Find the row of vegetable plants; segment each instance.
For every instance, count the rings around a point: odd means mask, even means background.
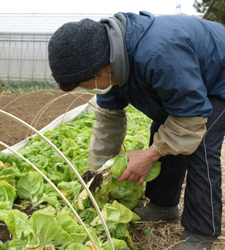
[[[93,127],[95,120],[94,113],[82,114],[76,117],[74,121],[66,125],[62,124],[57,128],[45,132],[44,136],[61,151],[82,178],[91,193],[101,213],[99,214],[88,193],[71,167],[56,150],[38,135],[29,138],[29,143],[25,148],[21,148],[18,152],[24,159],[15,154],[0,152],[0,221],[4,222],[12,235],[12,240],[5,242],[0,242],[0,249],[17,250],[26,250],[30,249],[37,250],[83,250],[98,249],[107,250],[113,248],[117,250],[133,248],[133,243],[129,231],[132,224],[140,219],[132,210],[140,205],[139,200],[144,193],[146,182],[155,178],[160,173],[160,162],[155,162],[144,183],[136,187],[134,182],[117,182],[117,178],[123,173],[129,161],[129,157],[124,155],[125,150],[140,150],[148,147],[149,137],[149,131],[151,120],[131,106],[126,107],[128,119],[127,132],[124,142],[124,146],[121,155],[107,161],[100,170],[94,171],[88,167],[88,150]],[[30,216],[26,215],[28,209],[37,210]],[[105,230],[103,219],[106,224],[108,230]],[[110,240],[106,231],[110,233]]]
[[[13,80],[4,81],[0,79],[0,91],[1,89],[5,92],[7,92],[15,94],[27,92],[40,90],[47,89],[52,89],[55,87],[49,83],[45,81],[31,80],[33,81],[11,81]]]

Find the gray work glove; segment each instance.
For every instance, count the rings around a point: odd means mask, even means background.
[[[95,109],[95,114],[96,120],[92,130],[92,134],[89,151],[88,160],[88,164],[92,169],[96,170],[102,166],[107,160],[112,158],[121,153],[122,145],[126,135],[127,125],[127,120],[125,110],[115,110],[103,109],[99,107]]]

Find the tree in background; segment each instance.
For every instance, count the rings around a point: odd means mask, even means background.
[[[218,22],[225,24],[225,0],[203,0],[200,2],[197,0],[195,0],[193,6],[197,11],[197,12],[202,13],[204,14],[203,19],[205,19]]]

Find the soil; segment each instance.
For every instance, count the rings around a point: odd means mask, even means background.
[[[38,130],[43,128],[60,115],[76,107],[86,103],[93,96],[87,93],[82,95],[76,92],[72,93],[67,93],[54,89],[39,91],[17,94],[13,94],[0,91],[0,109],[17,117],[34,126]],[[137,223],[131,228],[130,233],[132,236],[134,244],[134,249],[153,250],[157,250],[161,249],[168,250],[172,248],[178,241],[183,229],[179,221],[168,223],[161,221],[159,222]],[[6,144],[11,146],[25,139],[30,135],[30,131],[24,126],[0,113],[0,140]],[[222,234],[213,246],[212,250],[218,250],[225,249],[225,217],[223,214],[222,223]],[[4,242],[11,239],[11,236],[4,223],[0,221],[0,240]],[[222,185],[223,193],[223,198],[225,195],[225,176],[225,164],[224,149],[223,149],[221,158],[222,162],[222,171],[223,181]],[[185,185],[184,182],[181,200],[179,205],[180,217],[183,209],[183,197]],[[26,209],[26,214],[31,215],[33,210]],[[45,105],[54,100],[56,100],[45,109]],[[0,144],[0,151],[5,148]],[[41,109],[43,111],[41,115],[38,114]],[[18,206],[14,206],[14,209],[20,209]]]

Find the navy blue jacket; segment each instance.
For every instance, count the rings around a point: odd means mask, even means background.
[[[212,106],[207,96],[214,96],[225,99],[225,26],[218,23],[187,16],[160,16],[156,17],[150,13],[141,11],[139,15],[132,13],[123,13],[127,21],[126,37],[125,39],[130,68],[128,81],[122,86],[114,86],[110,92],[104,95],[97,95],[97,102],[100,107],[110,109],[123,109],[130,103],[153,120],[157,122],[163,122],[169,114],[175,117],[196,116],[208,117],[212,111]]]

